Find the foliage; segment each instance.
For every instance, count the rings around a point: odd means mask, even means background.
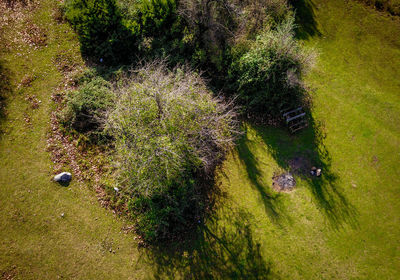
[[[212,97],[200,76],[186,68],[178,68],[172,71],[166,70],[165,64],[153,63],[134,71],[134,75],[120,81],[117,89],[116,106],[109,112],[108,129],[115,138],[115,145],[122,192],[131,197],[130,209],[137,217],[137,228],[148,242],[172,237],[186,230],[200,219],[202,211],[200,180],[211,179],[215,166],[234,142],[235,114],[222,102]]]
[[[193,37],[195,53],[191,56],[191,61],[205,69],[212,78],[211,83],[215,86],[223,89],[229,94],[238,94],[242,107],[251,115],[263,113],[263,115],[276,116],[282,106],[296,106],[304,99],[304,88],[300,81],[302,75],[308,67],[312,59],[312,55],[306,52],[296,41],[294,37],[294,17],[286,0],[237,1],[233,0],[213,1],[201,1],[187,0],[179,2],[178,10],[186,22]]]
[[[164,58],[168,57],[171,64],[183,63],[192,51],[188,40],[185,39],[186,33],[185,24],[177,11],[177,2],[174,0],[142,0],[134,2],[127,0],[120,0],[119,2],[126,26],[134,33],[138,35],[138,46],[141,56],[148,59],[160,57]]]
[[[264,0],[250,1],[228,0],[217,1],[215,0],[184,0],[179,2],[178,11],[185,22],[187,32],[190,36],[195,51],[191,59],[196,63],[203,65],[213,65],[207,69],[215,68],[219,74],[224,75],[223,71],[226,67],[229,59],[229,50],[237,41],[254,38],[258,32],[266,26],[275,25],[285,18],[290,12],[285,0]]]
[[[282,108],[294,106],[302,102],[305,90],[303,85],[300,80],[302,75],[308,68],[313,59],[313,54],[307,52],[298,44],[294,38],[293,25],[294,18],[290,18],[273,30],[267,30],[260,34],[255,41],[251,43],[248,50],[239,46],[233,50],[234,58],[231,66],[229,70],[229,77],[232,82],[232,88],[238,90],[239,98],[248,112],[255,113],[268,114],[277,116]]]
[[[109,83],[100,77],[95,78],[86,82],[76,91],[70,92],[66,100],[66,107],[62,112],[60,118],[63,125],[91,137],[96,140],[104,136],[103,131],[105,112],[113,103],[113,97],[110,83]],[[85,81],[85,76],[83,76],[81,81]]]
[[[126,63],[130,61],[135,53],[136,40],[135,39],[135,34],[131,32],[124,26],[120,12],[116,4],[115,0],[70,0],[66,2],[66,17],[78,34],[81,45],[81,49],[83,54],[101,61],[108,64],[122,63]]]
[[[221,1],[211,0],[185,0],[177,2],[173,0],[142,0],[133,2],[125,0],[119,0],[120,10],[114,0],[102,0],[96,5],[91,1],[73,0],[67,7],[67,17],[80,35],[82,46],[96,56],[111,56],[110,61],[129,59],[133,53],[126,53],[127,49],[131,52],[135,50],[138,56],[150,59],[157,57],[168,58],[171,66],[186,61],[205,70],[212,79],[213,86],[226,89],[231,93],[239,92],[240,98],[247,111],[264,112],[268,114],[276,114],[282,104],[299,102],[303,89],[299,80],[303,71],[307,66],[304,52],[294,39],[292,14],[286,0],[266,0],[248,1],[226,0]],[[121,30],[130,34],[121,42],[118,34],[112,36],[112,41],[108,36]],[[124,46],[128,42],[135,43],[135,49]],[[118,45],[119,50],[117,59],[113,53]],[[251,50],[243,53],[248,46]],[[225,86],[228,81],[230,86]],[[107,44],[106,48],[101,44]]]

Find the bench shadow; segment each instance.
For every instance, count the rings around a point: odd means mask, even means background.
[[[314,12],[317,8],[315,4],[314,4],[312,0],[289,0],[290,5],[295,9],[295,21],[298,28],[296,30],[296,38],[304,40],[308,39],[308,38],[321,35],[321,32],[319,31],[317,23],[315,19],[315,12]]]
[[[282,220],[290,220],[281,202],[280,203],[281,194],[272,191],[272,189],[263,182],[263,177],[260,166],[258,160],[252,152],[250,148],[251,141],[248,137],[247,126],[244,124],[243,129],[244,134],[239,140],[236,148],[239,159],[243,164],[245,166],[248,178],[251,182],[253,187],[258,191],[260,198],[264,206],[265,212],[273,223],[277,225],[281,226]]]
[[[308,117],[308,127],[296,135],[292,135],[285,129],[273,127],[264,127],[248,124],[253,127],[266,145],[269,152],[280,167],[285,170],[290,171],[297,177],[306,182],[306,184],[310,189],[317,206],[327,219],[328,223],[333,229],[337,230],[341,228],[346,224],[353,226],[357,226],[356,216],[357,212],[353,205],[347,199],[339,183],[339,176],[331,169],[331,157],[323,142],[325,137],[323,124],[315,122],[314,118]],[[257,188],[258,182],[257,176],[251,174],[259,174],[256,159],[252,159],[248,154],[252,152],[246,152],[244,161],[250,178]],[[323,169],[321,177],[311,176],[309,172],[312,166]],[[299,168],[292,165],[295,160],[301,162]],[[238,148],[243,150],[243,144]],[[242,154],[239,149],[239,156]]]
[[[272,272],[272,263],[264,260],[261,250],[261,246],[254,238],[250,227],[251,223],[251,216],[247,213],[240,210],[225,207],[223,212],[209,218],[206,223],[199,226],[192,236],[186,238],[184,242],[177,244],[154,248],[150,248],[143,249],[143,254],[147,262],[154,267],[154,274],[150,278],[161,279],[174,279],[178,278],[187,279],[279,279],[278,275]]]

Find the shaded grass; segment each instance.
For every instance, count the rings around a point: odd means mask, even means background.
[[[318,205],[324,212],[333,228],[337,229],[342,227],[343,223],[349,222],[354,226],[357,224],[356,219],[356,211],[344,195],[340,185],[338,183],[338,175],[331,168],[331,158],[329,152],[323,143],[323,134],[320,125],[315,124],[314,120],[310,118],[308,127],[299,135],[290,135],[284,130],[277,128],[268,128],[253,126],[252,128],[256,130],[258,136],[262,138],[263,144],[266,145],[268,152],[277,164],[280,170],[291,170],[290,161],[297,158],[301,158],[309,162],[304,170],[297,174],[302,180],[306,182]],[[279,213],[279,204],[278,199],[281,194],[274,193],[269,186],[265,186],[260,181],[261,172],[256,157],[253,153],[248,145],[248,139],[245,138],[240,141],[237,149],[239,157],[243,162],[246,168],[247,174],[252,183],[257,189],[263,201],[265,208],[272,220],[277,221],[282,214]],[[308,175],[312,165],[324,170],[321,177],[315,177]]]
[[[261,245],[254,239],[251,226],[252,220],[248,213],[233,207],[226,207],[219,212],[219,215],[215,215],[204,224],[200,225],[192,237],[182,244],[177,244],[170,247],[154,248],[151,250],[147,250],[147,257],[155,268],[154,278],[158,279],[174,279],[177,277],[184,279],[279,279],[278,275],[272,272],[272,263],[268,261],[261,251]]]
[[[365,3],[365,4],[376,8],[376,9],[390,13],[392,15],[396,16],[400,16],[400,0],[357,0],[360,2]]]
[[[313,1],[307,0],[289,0],[289,2],[295,10],[295,16],[297,26],[296,33],[296,38],[303,40],[316,36],[320,36],[321,34],[318,28],[317,22],[315,18],[315,10],[317,9]]]
[[[3,61],[0,60],[0,138],[2,134],[1,131],[1,126],[6,116],[6,100],[7,96],[10,96],[11,94],[12,89],[10,84],[9,71],[4,65]]]
[[[243,163],[246,170],[247,175],[253,186],[256,189],[263,204],[265,211],[269,217],[275,224],[280,225],[282,219],[287,219],[287,215],[285,211],[280,202],[281,195],[273,192],[270,187],[263,182],[263,175],[258,161],[256,157],[249,146],[249,141],[252,141],[247,138],[247,128],[248,127],[244,126],[245,133],[244,137],[240,139],[237,148],[237,154],[240,159]]]

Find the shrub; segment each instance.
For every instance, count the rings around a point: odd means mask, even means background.
[[[213,65],[208,68],[218,70],[219,74],[224,75],[223,72],[227,65],[227,61],[226,52],[239,40],[244,39],[252,39],[266,26],[272,25],[279,22],[285,18],[289,12],[286,0],[185,0],[179,1],[178,10],[179,15],[184,19],[186,28],[193,39],[192,44],[195,51],[192,60],[204,66],[207,64]],[[196,55],[202,52],[202,56]]]
[[[105,113],[107,109],[113,105],[113,97],[110,83],[99,77],[97,77],[92,80],[83,84],[78,90],[72,92],[67,96],[65,109],[61,112],[61,122],[64,126],[77,131],[78,132],[85,134],[94,140],[100,140],[104,135],[103,131],[105,120]]]
[[[109,112],[108,127],[115,139],[116,157],[122,192],[132,198],[129,207],[137,220],[137,230],[149,242],[171,238],[187,230],[200,219],[202,211],[201,179],[211,178],[216,165],[222,158],[226,150],[233,144],[235,123],[234,114],[225,104],[214,98],[205,86],[200,76],[185,68],[168,71],[164,64],[155,63],[135,71],[133,76],[127,77],[119,82],[116,95],[116,107]]]
[[[185,38],[185,23],[177,12],[177,1],[173,0],[139,0],[134,3],[128,0],[118,0],[127,26],[140,37],[138,46],[141,56],[148,59],[153,58],[163,58],[168,57],[171,64],[183,63],[188,56],[189,58],[192,51],[189,42]]]
[[[78,34],[81,46],[82,53],[87,56],[100,60],[108,64],[113,64],[118,63],[129,64],[135,53],[136,47],[136,43],[135,34],[126,28],[122,21],[121,13],[116,5],[115,0],[70,0],[66,2],[66,17]]]
[[[305,51],[295,40],[293,30],[293,18],[291,18],[278,26],[276,30],[267,30],[260,34],[255,41],[250,44],[249,50],[240,47],[234,57],[233,62],[229,70],[229,76],[232,82],[232,89],[237,90],[239,95],[239,99],[243,104],[247,112],[276,116],[278,115],[283,107],[289,107],[297,105],[301,103],[304,96],[304,87],[300,80],[302,75],[309,67],[313,60],[313,53]]]

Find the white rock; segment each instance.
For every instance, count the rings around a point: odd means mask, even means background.
[[[72,177],[71,173],[67,172],[63,172],[54,176],[54,181],[59,182],[69,182],[72,178]]]

